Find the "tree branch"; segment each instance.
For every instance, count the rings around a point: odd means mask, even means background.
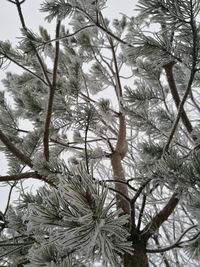
[[[178,194],[176,193],[174,193],[168,202],[160,212],[152,218],[151,222],[148,224],[146,226],[142,231],[142,234],[145,239],[148,240],[159,228],[168,218],[172,213],[176,207],[179,202]]]
[[[185,235],[186,233],[192,229],[197,227],[197,225],[194,225],[185,230],[177,240],[172,244],[168,246],[162,248],[148,249],[147,247],[146,252],[151,253],[160,253],[168,251],[174,248],[181,247],[182,244],[185,243],[186,243],[194,239],[194,237],[191,239],[189,239],[185,241],[181,241],[181,240]],[[195,236],[195,240],[200,234],[200,232],[198,232]]]
[[[177,115],[172,127],[171,131],[166,144],[163,153],[167,152],[171,143],[177,127],[182,114],[184,105],[190,92],[193,81],[196,71],[194,68],[191,72],[190,77],[187,88],[181,102],[180,103]]]
[[[5,217],[5,216],[7,212],[10,205],[10,203],[12,192],[14,188],[15,187],[17,182],[15,181],[11,186],[9,192],[7,200],[7,202],[3,215],[4,219]],[[0,176],[0,182],[2,177],[3,176]]]
[[[0,182],[16,181],[18,181],[22,179],[31,178],[35,178],[43,180],[40,175],[39,175],[35,172],[27,172],[25,173],[21,173],[13,175],[10,175],[0,176]]]
[[[146,196],[144,193],[143,198],[139,214],[138,219],[137,228],[137,232],[141,231],[140,230],[140,228],[142,221],[142,219],[146,203]]]
[[[68,35],[58,37],[44,42],[43,43],[36,46],[36,48],[38,48],[45,45],[49,44],[53,42],[64,40],[68,38],[72,37],[84,30],[89,28],[96,27],[96,25],[87,25],[83,27],[70,34],[66,34]]]
[[[138,197],[139,197],[143,190],[151,180],[149,179],[146,181],[140,186],[135,195],[131,200],[131,202],[133,205],[136,201]]]
[[[111,187],[108,187],[108,189],[112,191],[118,193],[116,194],[121,196],[119,197],[121,197],[125,200],[126,206],[126,210],[128,206],[129,208],[130,202],[129,196],[128,198],[125,194],[122,194],[124,193],[120,191],[122,190],[118,191],[118,190]],[[121,207],[123,210],[123,211],[125,210]]]
[[[47,183],[52,187],[56,187],[56,186],[53,182],[49,181],[44,177],[40,175],[36,172],[29,172],[25,173],[21,173],[13,175],[10,175],[0,176],[0,182],[17,181],[21,181],[19,180],[31,178],[43,181],[43,182]]]
[[[163,65],[164,71],[165,69],[167,79],[171,93],[177,109],[178,109],[181,101],[180,100],[180,99],[176,85],[174,78],[173,71],[174,62],[171,62],[164,66]],[[189,133],[191,133],[193,129],[193,128],[189,119],[184,109],[184,108],[182,109],[181,118],[185,127]]]
[[[5,53],[1,52],[0,53],[1,54],[6,58],[18,66],[24,70],[28,72],[33,76],[37,78],[46,85],[48,86],[47,82],[43,79],[37,74],[27,68],[23,65],[18,62],[12,58],[4,52]]]
[[[0,129],[0,139],[10,152],[14,153],[12,154],[14,155],[20,160],[31,168],[33,167],[33,165],[30,158],[19,150],[9,139]]]
[[[169,147],[174,135],[180,119],[181,115],[183,111],[183,107],[191,90],[192,85],[195,75],[197,71],[196,67],[198,54],[198,37],[195,20],[193,12],[193,7],[191,2],[191,6],[190,23],[192,34],[192,41],[193,45],[192,50],[192,63],[189,81],[188,82],[187,88],[181,102],[180,103],[177,116],[175,121],[174,122],[172,129],[165,147],[164,150],[165,151],[163,152],[168,151]]]
[[[51,88],[51,83],[46,70],[43,62],[39,55],[35,46],[33,43],[33,42],[30,41],[31,44],[34,52],[35,52],[37,58],[43,72],[45,78],[49,87]],[[22,26],[22,27],[26,34],[26,35],[28,39],[28,32],[25,22],[23,14],[21,8],[21,4],[23,4],[18,1],[20,0],[16,0],[16,5],[19,16]]]
[[[125,183],[125,177],[123,168],[122,164],[122,160],[125,156],[127,152],[126,133],[126,123],[124,114],[120,113],[119,118],[119,127],[118,138],[116,148],[112,155],[111,156],[111,163],[115,180],[118,181],[124,181]],[[121,195],[117,195],[117,197],[118,207],[123,209],[122,210],[126,213],[130,213],[130,207],[125,200],[119,196]],[[116,192],[117,191],[121,193],[129,199],[128,194],[128,189],[127,184],[123,184],[115,183]]]
[[[90,174],[89,171],[89,160],[88,156],[87,141],[88,133],[89,129],[90,119],[90,112],[91,112],[89,109],[87,116],[85,131],[84,144],[85,159],[87,171],[88,174]]]
[[[52,85],[50,88],[49,98],[48,102],[48,106],[45,124],[44,131],[43,143],[44,145],[44,155],[46,160],[49,161],[49,131],[51,120],[52,112],[53,108],[53,104],[54,96],[56,88],[57,76],[58,63],[59,55],[59,41],[56,41],[55,54],[53,72],[53,78]],[[56,38],[59,37],[60,27],[60,21],[58,21],[56,28]]]

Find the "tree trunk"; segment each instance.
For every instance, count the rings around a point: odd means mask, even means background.
[[[134,253],[133,255],[127,254],[124,257],[124,263],[123,267],[149,267],[149,263],[147,255],[145,251],[145,248],[141,246],[137,246],[139,247],[135,248]]]

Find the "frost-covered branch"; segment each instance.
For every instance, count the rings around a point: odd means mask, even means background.
[[[20,67],[22,69],[29,73],[34,77],[35,77],[43,83],[48,86],[48,83],[40,76],[36,73],[26,67],[22,64],[16,60],[10,55],[8,55],[5,51],[4,53],[2,48],[1,46],[1,49],[2,51],[0,51],[0,54],[4,56],[4,57],[12,62],[16,65]]]
[[[33,166],[31,159],[26,155],[27,154],[21,152],[10,140],[0,129],[0,139],[7,148],[8,150],[12,152],[14,156],[15,156],[19,159],[24,163],[28,165],[31,169]]]
[[[30,40],[27,26],[26,26],[24,18],[22,11],[21,6],[24,2],[22,1],[16,0],[15,4],[17,8],[18,13],[22,27],[27,38],[29,38],[30,43],[33,50],[34,51],[39,63],[42,70],[47,83],[49,87],[51,87],[51,83],[46,69],[42,59],[38,53],[38,52],[33,42]]]

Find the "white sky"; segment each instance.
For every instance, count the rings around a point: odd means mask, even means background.
[[[16,41],[16,36],[20,37],[20,32],[19,28],[20,26],[20,22],[14,5],[6,0],[0,0],[0,23],[1,27],[0,34],[0,40],[4,40],[8,39],[14,42]],[[44,21],[45,14],[38,11],[40,4],[44,1],[40,0],[26,0],[24,4],[22,5],[23,11],[26,21],[27,26],[31,28],[35,31],[37,31],[39,25],[44,25]],[[134,7],[137,0],[107,0],[107,8],[105,11],[106,16],[110,19],[114,18],[119,15],[120,12],[132,17]],[[49,25],[46,21],[45,25]]]
[[[15,6],[6,0],[0,0],[0,26],[1,24],[0,33],[0,40],[4,41],[9,39],[13,44],[17,44],[18,40],[20,36],[20,29],[21,25],[19,19]],[[54,27],[46,22],[44,22],[45,13],[39,13],[40,4],[44,1],[40,0],[26,0],[22,6],[26,24],[32,30],[37,32],[39,25],[42,25],[50,30],[54,31]],[[133,16],[134,14],[133,9],[138,0],[107,0],[107,8],[104,12],[105,16],[110,19],[116,18],[120,13],[124,13],[128,16]],[[0,184],[0,210],[3,211],[7,202],[8,193],[8,189],[7,189]],[[6,162],[4,157],[0,153],[0,175],[5,175],[6,171]],[[12,63],[7,70],[17,72],[17,68]],[[5,70],[0,70],[0,81],[5,77]],[[0,84],[0,90],[3,89],[1,82]]]

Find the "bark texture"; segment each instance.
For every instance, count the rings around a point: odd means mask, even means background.
[[[119,127],[118,138],[115,151],[113,153],[111,157],[111,163],[113,171],[114,178],[116,182],[115,183],[115,189],[117,193],[118,191],[116,198],[117,198],[117,202],[118,208],[121,208],[125,213],[129,214],[130,212],[130,205],[128,201],[127,202],[128,196],[128,186],[127,186],[123,168],[122,164],[122,160],[125,156],[127,152],[126,131],[126,123],[124,114],[120,113],[119,118]],[[116,181],[120,181],[119,183]]]
[[[134,254],[132,255],[129,254],[125,255],[124,259],[124,263],[123,267],[149,267],[149,263],[147,255],[145,251],[145,246],[138,244],[139,245],[135,247]]]
[[[125,178],[124,173],[123,167],[121,161],[121,157],[119,153],[115,152],[114,152],[111,159],[111,163],[112,165],[115,182],[115,190],[118,192],[116,196],[118,208],[121,208],[125,213],[129,214],[130,213],[130,209],[129,202],[122,196],[128,197],[128,191],[127,184],[125,184]],[[119,181],[119,183],[116,182]],[[124,182],[124,183],[120,183],[123,182]]]

